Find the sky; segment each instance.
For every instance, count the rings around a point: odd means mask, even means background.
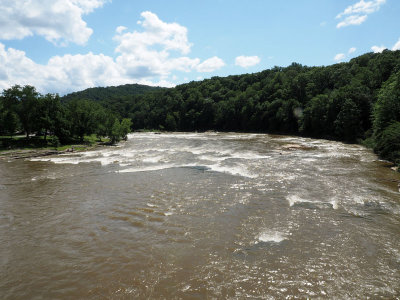
[[[277,66],[286,66],[294,62],[309,66],[329,65],[348,61],[352,58],[368,52],[380,52],[385,49],[400,50],[400,0],[225,0],[0,0],[0,90],[16,85],[34,85],[39,92],[64,94],[92,87],[118,85],[132,83],[169,87],[195,80],[200,80],[216,76],[224,76],[257,72]]]

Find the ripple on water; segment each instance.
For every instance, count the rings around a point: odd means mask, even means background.
[[[129,140],[116,148],[105,148],[94,151],[34,159],[2,165],[0,171],[17,166],[11,177],[3,176],[1,184],[8,188],[0,194],[0,226],[12,225],[13,229],[0,231],[0,253],[0,267],[9,273],[4,274],[19,292],[13,298],[41,298],[43,294],[55,292],[54,298],[91,298],[95,295],[106,298],[230,298],[337,298],[341,299],[394,298],[400,293],[399,282],[400,241],[397,184],[378,182],[376,178],[397,180],[397,175],[391,175],[377,163],[372,163],[376,158],[372,152],[361,147],[305,138],[229,133],[155,134],[142,133],[129,135]],[[59,288],[51,274],[59,274],[63,271],[62,282],[80,291],[76,294]],[[40,261],[41,266],[37,271],[35,261]],[[34,166],[46,166],[47,171]],[[15,214],[15,221],[7,219]]]

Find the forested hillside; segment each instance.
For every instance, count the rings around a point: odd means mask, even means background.
[[[374,148],[382,157],[398,162],[400,158],[400,51],[385,50],[381,53],[368,53],[353,59],[349,62],[323,67],[309,67],[294,63],[286,68],[276,67],[259,73],[225,77],[214,77],[210,79],[181,85],[173,89],[162,90],[141,95],[129,95],[109,98],[100,102],[106,107],[122,116],[133,120],[133,129],[158,129],[187,131],[202,130],[240,131],[292,134],[339,140],[347,142],[363,142]]]
[[[89,100],[100,101],[112,98],[113,99],[118,99],[119,97],[123,97],[127,95],[141,95],[153,91],[160,90],[163,88],[136,84],[125,84],[125,85],[105,87],[101,87],[89,88],[82,91],[76,92],[66,95],[61,99],[64,101],[70,101],[76,99],[84,99]]]
[[[309,67],[294,63],[287,67],[276,67],[258,73],[224,77],[215,77],[205,80],[181,85],[171,89],[157,89],[151,88],[146,92],[146,87],[134,86],[136,92],[132,93],[129,86],[91,89],[65,96],[63,101],[70,117],[59,117],[67,123],[71,119],[76,118],[76,111],[89,115],[77,121],[81,128],[77,132],[70,123],[63,132],[64,140],[70,131],[80,136],[88,132],[107,133],[102,128],[106,123],[110,129],[115,119],[127,118],[132,120],[132,129],[156,129],[176,131],[200,131],[209,130],[258,132],[290,134],[363,143],[372,147],[382,157],[400,164],[400,51],[385,50],[381,53],[368,53],[353,59],[349,62],[323,67]],[[11,119],[8,90],[3,92],[0,117],[1,131],[7,132]],[[19,127],[25,129],[23,115],[20,114]],[[96,100],[96,105],[92,104],[87,100]],[[110,114],[115,114],[110,119],[105,117]],[[89,129],[85,133],[85,125]],[[58,133],[50,128],[50,132]]]

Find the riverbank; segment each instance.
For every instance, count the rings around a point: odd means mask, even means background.
[[[1,137],[0,140],[0,159],[23,159],[69,153],[87,151],[106,146],[109,141],[108,139],[103,139],[99,140],[93,135],[91,136],[86,136],[82,142],[77,142],[69,144],[57,146],[53,146],[54,142],[50,136],[46,141],[41,137],[32,137],[28,139],[20,136],[14,137]]]

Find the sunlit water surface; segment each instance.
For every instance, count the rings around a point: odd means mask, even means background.
[[[372,152],[360,146],[313,139],[252,134],[215,133],[183,134],[162,134],[140,133],[130,135],[128,141],[117,147],[105,147],[95,151],[26,160],[0,161],[0,299],[181,299],[228,298],[232,299],[331,298],[343,299],[400,298],[400,196],[397,185],[400,176],[383,165]]]

